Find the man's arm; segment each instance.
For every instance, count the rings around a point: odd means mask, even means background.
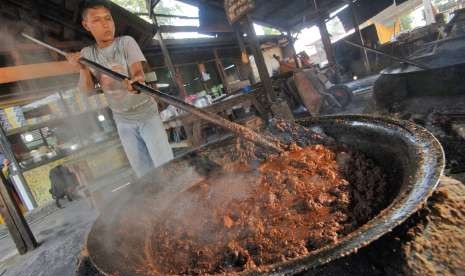
[[[132,86],[133,83],[137,82],[141,82],[141,83],[145,82],[145,75],[143,69],[142,62],[139,61],[134,63],[130,65],[130,74],[131,80],[125,79],[124,84],[127,90],[131,92],[135,92],[134,88]]]
[[[87,67],[79,63],[79,59],[81,58],[81,54],[78,52],[76,53],[72,53],[67,55],[67,59],[71,64],[80,66],[80,70],[79,89],[82,91],[87,93],[93,90],[95,86],[95,84],[90,71]]]
[[[86,93],[91,91],[95,88],[95,84],[93,78],[92,78],[90,70],[86,68],[82,68],[81,67],[80,72],[79,89],[84,92]]]
[[[123,43],[125,52],[128,60],[130,75],[131,80],[126,80],[124,84],[129,92],[135,92],[131,84],[137,82],[145,82],[145,75],[143,69],[143,62],[147,62],[138,44],[131,36],[126,36],[121,39],[124,39]]]

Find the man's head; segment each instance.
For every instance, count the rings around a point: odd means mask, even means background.
[[[113,41],[115,34],[115,26],[110,10],[109,5],[106,1],[102,0],[95,0],[93,1],[86,1],[82,11],[82,23],[83,27],[93,35],[97,43],[105,43]]]

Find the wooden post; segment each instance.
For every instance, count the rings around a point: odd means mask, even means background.
[[[0,173],[0,211],[19,253],[24,254],[36,248],[38,245],[28,225],[17,204],[12,196],[11,188],[6,185],[7,181],[3,175],[3,173]]]
[[[11,163],[12,171],[10,175],[12,176],[16,176],[20,183],[15,183],[18,190],[20,196],[29,211],[37,207],[37,203],[34,198],[30,189],[27,185],[27,182],[24,177],[16,157],[11,149],[11,145],[2,127],[0,127],[0,143],[1,149],[5,155],[5,156]]]
[[[184,85],[179,83],[179,78],[178,73],[173,63],[168,50],[164,41],[162,34],[160,30],[158,30],[156,36],[157,39],[160,45],[161,50],[164,57],[165,65],[167,66],[170,73],[171,79],[173,80],[174,84],[178,90],[181,98],[185,98],[187,94]]]
[[[235,32],[237,41],[241,51],[241,57],[242,67],[247,73],[248,78],[251,84],[252,84],[256,83],[255,79],[253,75],[253,71],[251,65],[248,52],[244,42],[243,35],[240,24],[237,23],[233,25],[233,28]]]
[[[365,46],[365,42],[359,26],[359,23],[353,1],[350,4],[351,13],[352,15],[355,32],[358,34],[361,45]],[[360,49],[363,57],[364,59],[364,63],[367,74],[369,74],[371,72],[371,68],[367,51],[366,49]]]
[[[209,90],[205,81],[203,78],[203,76],[206,72],[205,64],[201,63],[198,63],[197,66],[198,71],[200,75],[200,81],[203,88],[206,92],[209,92]]]
[[[319,22],[318,25],[321,37],[323,43],[327,58],[328,62],[331,66],[335,66],[336,62],[334,53],[329,33],[326,25],[325,18],[324,14],[321,14],[320,8],[318,0],[314,0],[314,3],[315,9],[318,13],[318,18]]]
[[[179,67],[175,67],[175,80],[177,87],[178,85],[179,90],[180,98],[184,99],[188,96],[184,85],[184,81]]]
[[[432,24],[436,22],[435,19],[432,3],[432,1],[430,0],[423,0],[424,11],[425,15],[426,23],[428,25]]]
[[[177,72],[174,65],[173,64],[169,51],[164,41],[160,26],[159,26],[154,12],[152,10],[151,14],[152,20],[154,24],[157,29],[155,36],[159,43],[164,58],[164,62],[165,64],[168,68],[171,78],[173,81],[175,86],[178,90],[181,98],[184,99],[187,95],[185,88],[183,84],[180,85],[178,80],[180,76],[177,75]]]
[[[248,57],[247,50],[245,44],[243,40],[243,34],[242,32],[239,24],[235,24],[234,23],[233,28],[235,32],[236,38],[238,42],[239,47],[242,55],[241,57],[241,61],[244,63],[250,63],[250,61]]]
[[[214,54],[215,62],[219,75],[225,89],[226,93],[230,93],[231,92],[229,89],[229,85],[227,81],[225,73],[224,66],[222,62],[218,53],[218,49],[217,51],[216,47],[213,51]]]
[[[255,62],[257,66],[261,81],[263,85],[266,95],[266,97],[270,104],[276,100],[277,96],[273,88],[272,83],[263,55],[257,35],[256,35],[252,20],[248,15],[242,21],[246,31],[248,40],[254,56]]]
[[[287,33],[289,44],[291,48],[290,48],[292,52],[293,56],[296,66],[296,68],[300,68],[299,60],[297,54],[296,50],[295,49],[295,42],[293,37],[292,36],[291,30],[288,30]]]

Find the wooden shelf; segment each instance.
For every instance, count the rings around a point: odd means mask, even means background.
[[[40,161],[27,166],[20,168],[23,172],[34,169],[41,166],[46,164],[66,157],[71,155],[75,155],[77,160],[86,156],[86,155],[94,153],[113,146],[119,145],[119,140],[117,135],[112,135],[101,141],[94,144],[89,144],[82,147],[74,151],[66,153],[59,154],[51,158],[44,159]],[[118,141],[118,143],[115,142]]]
[[[30,131],[48,126],[53,125],[59,124],[69,119],[87,114],[94,112],[97,112],[109,108],[107,107],[102,107],[104,108],[94,109],[80,113],[74,114],[60,118],[57,118],[42,122],[36,124],[28,125],[22,127],[11,129],[6,131],[6,136],[10,136]]]

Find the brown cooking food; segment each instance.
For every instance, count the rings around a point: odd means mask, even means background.
[[[146,242],[145,250],[146,266],[141,269],[147,274],[212,274],[226,272],[240,272],[251,268],[258,269],[264,266],[306,255],[310,252],[327,245],[337,243],[339,239],[370,219],[386,204],[385,193],[386,181],[383,172],[371,161],[362,155],[343,148],[332,149],[321,145],[316,145],[303,148],[295,146],[290,151],[278,156],[272,156],[262,163],[248,163],[239,161],[229,164],[224,171],[210,177],[177,197],[166,209],[161,217],[154,224],[154,230]]]

